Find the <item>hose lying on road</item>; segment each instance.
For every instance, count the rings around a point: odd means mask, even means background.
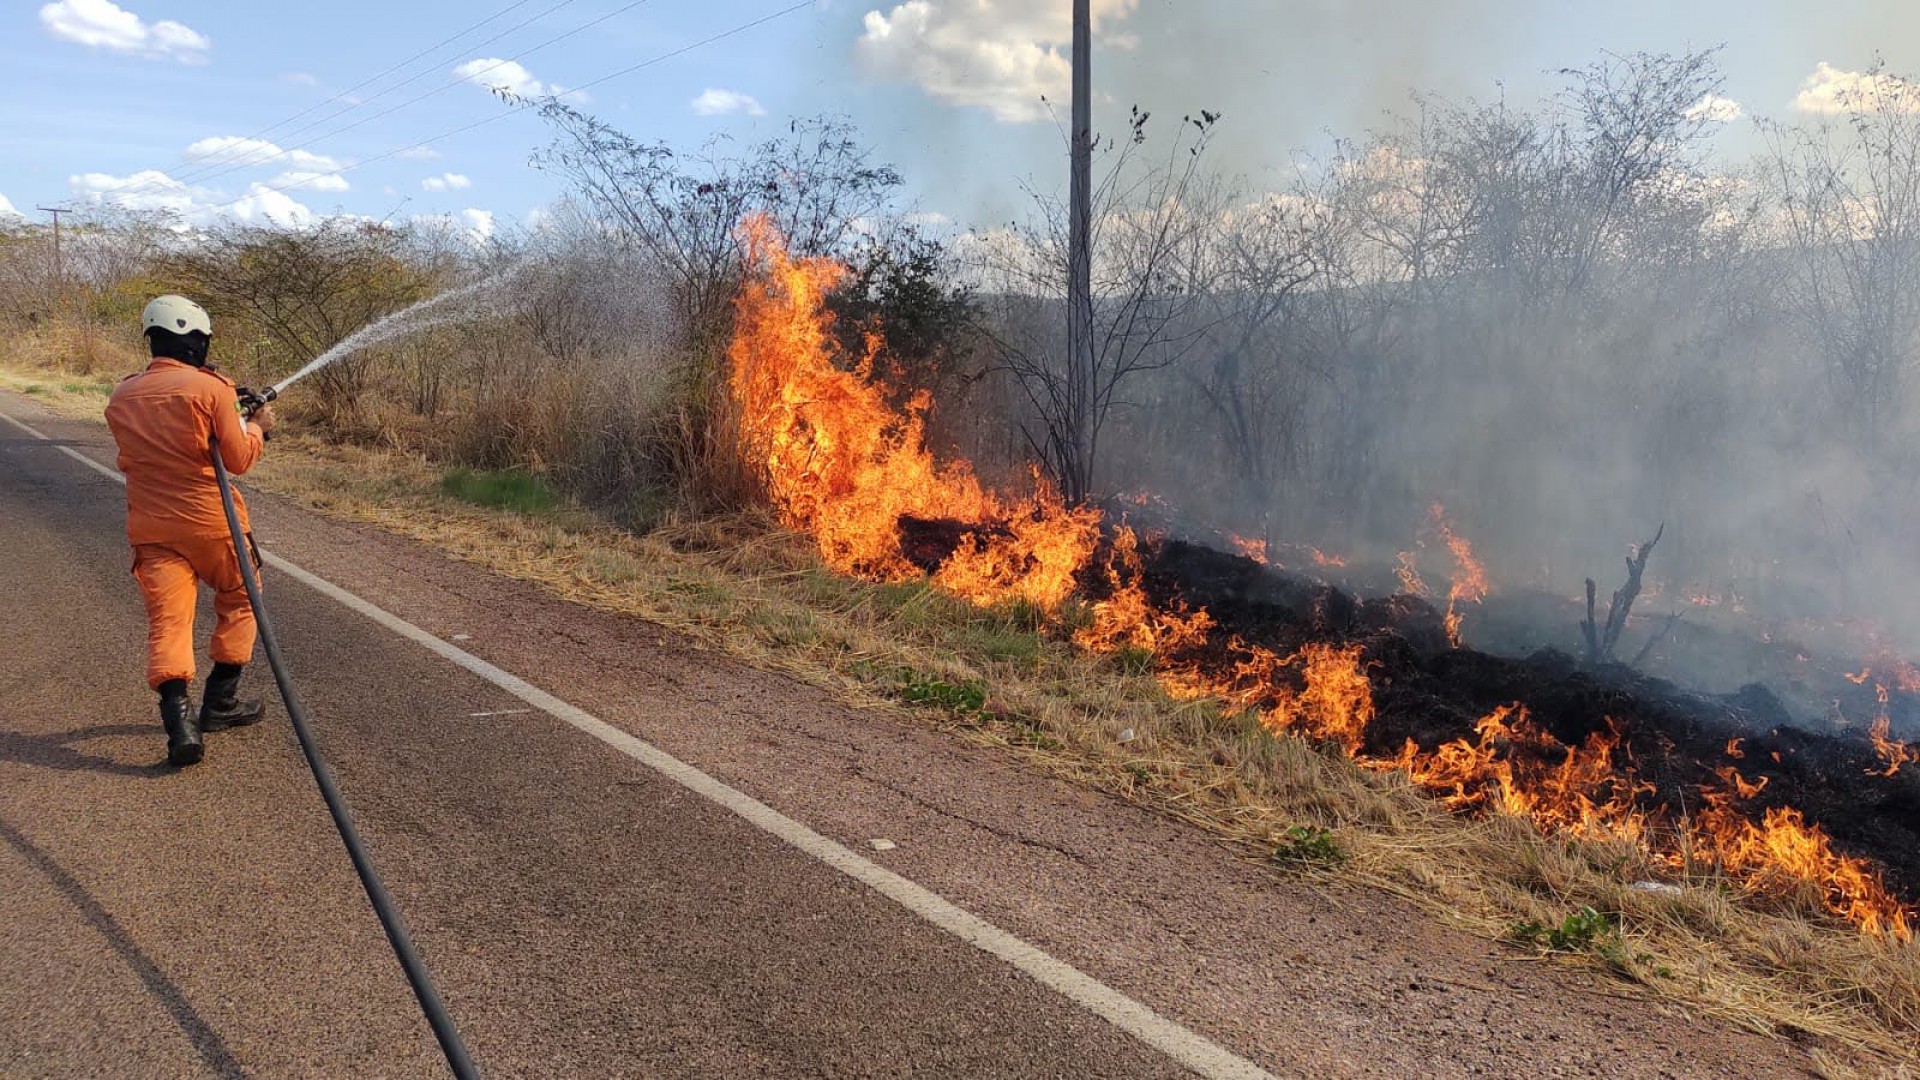
[[[212,460],[237,560],[270,667],[302,751],[368,897],[454,1075],[461,1080],[478,1080],[479,1075],[440,997],[364,847],[349,812],[311,734],[300,701],[280,655],[255,570],[250,540],[241,528],[230,478],[214,440],[211,447]]]

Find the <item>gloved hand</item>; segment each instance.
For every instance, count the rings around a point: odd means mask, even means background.
[[[277,421],[271,404],[262,404],[252,412],[249,418],[251,422],[259,426],[263,435],[268,435],[273,431]]]

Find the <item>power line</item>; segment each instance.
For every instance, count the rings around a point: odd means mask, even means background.
[[[331,104],[346,100],[355,92],[477,30],[483,26],[498,19],[516,9],[524,6],[533,0],[516,0],[512,4],[436,43],[342,90],[328,98],[241,138],[248,141],[261,138],[284,126]],[[201,160],[200,166],[213,164],[213,160],[221,155],[216,152]]]
[[[481,76],[587,30],[619,15],[650,2],[652,0],[632,0],[632,1],[591,21],[503,59],[375,113],[314,137],[310,141],[315,142],[332,138],[382,118],[426,99],[468,83],[477,82]],[[198,182],[204,183],[246,166],[241,164],[200,177]],[[344,114],[345,110],[335,116]]]
[[[328,172],[315,174],[297,183],[278,186],[259,185],[247,194],[209,208],[216,210],[229,208],[267,191],[284,193],[312,180],[337,175],[429,145],[537,107],[542,102],[528,101],[482,119]],[[813,5],[814,0],[801,0],[761,17],[582,84],[573,90],[585,90],[656,65],[714,43],[740,34]]]
[[[276,147],[273,153],[268,153],[257,147],[242,152],[241,157],[221,167],[217,165],[203,166],[188,170],[176,179],[188,184],[203,183],[243,168],[250,168],[274,162],[282,152]],[[370,96],[278,136],[281,141],[290,140],[316,127],[334,120],[434,73],[435,68],[427,68]],[[535,15],[469,47],[473,49],[483,48],[511,35],[562,8],[571,5],[576,0],[561,0]],[[328,138],[396,110],[389,109],[370,118],[303,141],[311,142]],[[395,108],[403,107],[432,94],[428,93],[410,100]],[[457,80],[431,93],[458,85],[461,80]],[[264,155],[253,157],[248,161],[249,155]]]

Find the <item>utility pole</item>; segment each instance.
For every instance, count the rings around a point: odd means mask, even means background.
[[[1088,495],[1086,488],[1092,473],[1092,461],[1078,460],[1090,452],[1095,388],[1090,277],[1091,163],[1093,136],[1091,125],[1091,33],[1090,0],[1073,0],[1068,293],[1067,391],[1070,396],[1071,460],[1061,462],[1067,497],[1076,501]]]
[[[63,291],[64,283],[61,243],[61,232],[60,215],[73,212],[71,208],[42,206],[36,208],[53,216],[54,284],[56,297]]]

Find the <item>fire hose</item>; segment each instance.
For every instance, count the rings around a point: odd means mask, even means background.
[[[215,439],[211,441],[211,457],[238,565],[271,670],[305,760],[315,780],[360,881],[451,1070],[457,1080],[478,1080],[479,1075],[441,998],[363,844],[348,809],[310,731],[301,702],[282,659],[258,582],[251,540],[241,527],[230,479]],[[247,393],[242,396],[243,411],[249,414],[269,397]]]

